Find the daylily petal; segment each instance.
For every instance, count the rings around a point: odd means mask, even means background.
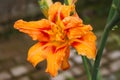
[[[53,77],[57,75],[59,67],[58,63],[57,65],[56,55],[52,53],[50,53],[47,58],[47,67],[46,72],[50,73]]]
[[[61,67],[62,70],[67,70],[70,66],[69,62],[68,61],[69,56],[70,52],[70,48],[68,47],[66,51],[65,56],[62,62]]]
[[[19,20],[15,22],[14,27],[17,29],[22,29],[20,28],[25,29],[43,29],[41,30],[46,29],[50,29],[51,27],[51,25],[49,21],[45,19],[41,19],[43,20],[33,21],[28,22],[21,20]]]
[[[90,25],[84,25],[81,27],[74,27],[67,30],[67,35],[69,39],[71,39],[80,38],[86,34],[93,29],[92,28]]]
[[[66,53],[65,54],[67,47],[68,46],[65,46],[58,49],[59,50],[52,52],[54,53],[49,53],[47,57],[47,67],[46,72],[50,73],[53,77],[57,75],[58,71],[60,68],[64,57]],[[57,49],[57,48],[56,47],[56,49]]]
[[[58,2],[54,3],[54,4],[50,6],[48,13],[49,17],[49,20],[55,22],[55,21],[59,15],[60,19],[64,19],[66,17],[71,15],[69,14],[73,11],[74,11],[75,8],[74,5],[67,6],[69,5],[65,6],[67,5],[63,5],[59,2]]]
[[[82,20],[78,17],[70,16],[65,18],[64,17],[63,21],[65,28],[65,29],[69,29],[70,28],[83,26]]]
[[[72,45],[78,52],[78,54],[86,56],[90,59],[95,59],[96,53],[96,45],[95,40],[96,42],[96,36],[91,32],[87,33],[86,35],[79,39],[73,42]]]
[[[36,21],[32,21],[28,22],[21,20],[16,21],[14,25],[15,28],[22,32],[26,33],[32,37],[34,41],[35,40],[48,41],[49,39],[49,34],[45,32],[51,29],[51,24],[48,20],[42,19],[43,20]]]
[[[75,7],[72,5],[68,6],[64,5],[61,6],[60,15],[61,19],[65,19],[63,18],[70,16],[70,15],[72,12],[75,13],[73,12]]]
[[[58,10],[61,6],[61,3],[59,2],[55,2],[57,3],[52,4],[49,9],[48,12],[49,17],[48,17],[50,21],[56,22],[55,21],[57,17],[58,11]]]
[[[34,45],[29,49],[28,56],[27,60],[31,63],[33,63],[31,64],[35,67],[37,64],[45,59],[45,55],[43,51],[45,51],[43,49],[43,45],[46,43],[41,43],[43,42],[39,43],[41,42],[38,43]]]

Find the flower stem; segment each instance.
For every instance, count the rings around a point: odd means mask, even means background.
[[[86,57],[87,60],[90,71],[91,74],[93,70],[93,66],[92,61],[87,58]]]
[[[86,57],[84,56],[82,56],[82,58],[85,70],[86,70],[88,80],[91,80],[91,74],[88,66]]]
[[[120,19],[119,15],[120,16],[117,12],[116,12],[110,22],[106,25],[102,36],[98,50],[96,57],[96,58],[93,69],[92,80],[97,80],[97,76],[98,72],[101,59],[103,51],[104,48],[108,37],[109,33],[113,27],[114,26],[117,24]]]

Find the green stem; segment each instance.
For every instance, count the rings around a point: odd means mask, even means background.
[[[100,71],[98,71],[98,75],[97,80],[102,80],[102,77]]]
[[[82,58],[85,70],[86,70],[88,80],[91,80],[91,74],[89,70],[88,63],[87,65],[87,60],[85,56],[82,56]]]
[[[87,58],[86,57],[87,60],[90,72],[92,73],[93,69],[93,65],[91,61],[92,60],[90,60]]]
[[[103,51],[104,48],[108,37],[110,31],[113,27],[114,26],[116,25],[116,22],[117,24],[120,19],[119,14],[116,12],[110,22],[106,25],[102,36],[98,50],[96,57],[96,58],[93,69],[92,80],[97,80],[97,76],[98,72],[101,59]]]

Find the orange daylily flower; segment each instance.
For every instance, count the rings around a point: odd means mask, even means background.
[[[44,60],[47,60],[47,67],[46,72],[50,73],[52,76],[56,76],[59,69],[65,70],[69,68],[70,66],[68,60],[70,52],[70,46],[74,47],[77,50],[78,54],[85,56],[90,59],[95,59],[96,53],[96,47],[95,40],[96,42],[96,37],[92,31],[92,27],[90,25],[86,25],[82,23],[84,22],[77,16],[74,5],[63,5],[59,2],[55,2],[57,3],[52,4],[49,9],[48,12],[48,19],[44,19],[36,21],[32,21],[28,22],[21,20],[16,21],[14,25],[14,27],[20,31],[25,33],[32,37],[33,40],[38,40],[38,43],[37,43],[29,49],[28,56],[27,60],[35,67],[38,63]],[[73,13],[71,16],[71,12]]]

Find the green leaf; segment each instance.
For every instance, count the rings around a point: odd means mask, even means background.
[[[120,15],[120,0],[113,0],[109,14],[107,21],[107,23],[110,21],[116,12],[119,12]]]
[[[45,16],[46,17],[48,17],[48,10],[51,4],[52,4],[54,3],[50,0],[38,0],[39,5],[42,12]]]
[[[68,5],[74,4],[77,0],[64,0],[64,2],[67,6]]]
[[[88,66],[87,58],[84,56],[82,56],[82,58],[85,70],[87,75],[87,79],[90,80],[91,80],[91,75],[90,70]]]
[[[96,57],[94,64],[94,67],[92,72],[93,72],[92,76],[92,80],[98,80],[97,77],[99,69],[101,58],[102,58],[103,50],[107,41],[107,40],[109,33],[114,26],[117,25],[117,24],[120,20],[120,11],[119,13],[120,9],[120,0],[113,0],[111,8],[109,14],[107,22],[105,28],[101,37],[101,38],[98,49]]]
[[[67,5],[69,5],[68,0],[64,0],[64,3]]]

